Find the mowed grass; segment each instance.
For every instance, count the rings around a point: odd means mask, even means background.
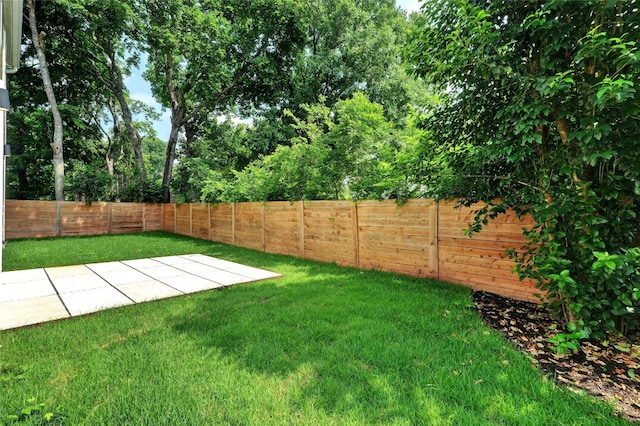
[[[4,252],[5,270],[190,253],[201,253],[283,273],[282,278],[105,311],[86,316],[0,333],[0,423],[10,423],[8,416],[17,415],[34,400],[45,407],[21,417],[25,423],[41,421],[44,414],[53,413],[53,423],[126,425],[360,425],[379,424],[402,425],[590,425],[627,424],[612,414],[609,405],[560,387],[544,377],[526,357],[481,323],[471,306],[469,289],[430,280],[353,269],[264,253],[164,233],[10,241]]]

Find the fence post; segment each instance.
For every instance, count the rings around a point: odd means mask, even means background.
[[[305,258],[305,223],[304,216],[305,218],[304,211],[304,200],[300,200],[302,201],[299,201],[300,205],[300,256],[301,258]]]
[[[160,206],[160,212],[161,216],[160,221],[160,227],[162,231],[166,231],[165,216],[165,203],[162,203]]]
[[[172,204],[173,208],[173,233],[177,233],[177,206],[175,202]]]
[[[212,208],[211,204],[207,203],[208,209],[208,241],[211,241],[212,239],[212,235],[211,216],[211,208]]]
[[[432,278],[439,279],[439,255],[438,244],[439,202],[438,200],[433,200],[429,208],[430,209],[429,224],[430,227],[429,232],[429,237],[430,241],[429,246],[429,265]]]
[[[56,229],[56,236],[61,236],[62,232],[62,202],[58,201],[56,201],[56,223],[55,221]]]
[[[359,229],[358,210],[358,206],[357,202],[353,202],[351,207],[353,228],[354,252],[354,264],[356,268],[360,268],[359,243]]]
[[[232,219],[232,245],[235,245],[235,233],[236,229],[235,220],[235,202],[233,202],[231,208],[232,206],[232,215],[231,213]]]
[[[112,204],[110,203],[108,203],[107,214],[107,220],[108,224],[107,229],[107,233],[110,234],[112,233]]]
[[[262,230],[262,251],[266,253],[266,218],[267,202],[263,202],[262,205],[262,226],[261,224]]]

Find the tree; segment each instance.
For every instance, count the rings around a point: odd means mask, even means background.
[[[523,252],[510,252],[519,263],[519,274],[536,280],[547,301],[565,316],[570,332],[567,339],[600,335],[609,330],[625,331],[639,327],[640,292],[639,259],[635,248],[640,242],[640,167],[640,101],[635,90],[640,83],[640,13],[637,2],[565,1],[450,0],[424,3],[406,53],[415,71],[440,93],[439,103],[431,105],[424,123],[431,141],[423,153],[421,164],[429,163],[434,151],[444,163],[448,176],[425,178],[441,197],[460,197],[464,203],[486,201],[470,230],[479,230],[483,223],[510,207],[534,217],[535,225],[524,233],[529,240]]]
[[[236,179],[225,184],[219,173],[212,173],[202,188],[203,198],[208,201],[248,201],[330,199],[367,199],[397,196],[404,198],[410,194],[412,186],[403,164],[407,149],[411,147],[412,131],[396,128],[385,118],[382,106],[369,100],[363,93],[355,93],[350,99],[339,101],[332,110],[322,103],[304,107],[308,114],[303,120],[293,117],[296,136],[289,145],[279,145],[273,153],[253,162],[240,172],[236,173]]]
[[[257,105],[278,90],[282,74],[288,70],[300,40],[300,34],[296,17],[297,9],[296,2],[289,0],[268,1],[264,0],[257,1],[237,0],[221,3],[211,0],[170,0],[161,2],[144,0],[144,19],[147,27],[146,40],[149,51],[149,68],[146,74],[151,83],[153,93],[171,112],[171,127],[163,176],[163,184],[168,187],[171,179],[179,135],[189,122],[194,130],[201,125],[193,119],[227,111],[230,105]]]
[[[324,104],[330,108],[338,101],[347,99],[356,92],[363,92],[372,100],[384,105],[384,116],[396,124],[402,124],[413,100],[422,88],[419,80],[409,75],[401,65],[400,46],[405,36],[407,23],[406,18],[395,6],[394,1],[346,0],[303,1],[297,17],[304,39],[304,47],[298,50],[289,72],[283,73],[275,91],[261,101],[258,108],[248,111],[234,107],[232,114],[234,118],[249,113],[251,127],[245,130],[242,126],[235,126],[220,134],[223,127],[206,114],[190,119],[185,128],[183,143],[191,147],[178,150],[178,162],[191,158],[192,146],[203,145],[195,149],[199,156],[216,156],[216,161],[207,161],[210,167],[216,171],[215,175],[230,178],[229,167],[239,171],[260,157],[273,153],[279,145],[290,145],[296,134],[292,125],[296,119],[306,119],[307,112],[302,105],[315,105],[322,96]],[[173,190],[188,190],[189,172],[197,170],[192,161],[189,167],[177,167],[174,178],[182,182],[172,186]],[[202,184],[199,179],[190,179],[195,185]],[[293,113],[285,116],[285,109]],[[243,134],[239,139],[236,130]],[[191,194],[200,192],[194,188]]]
[[[145,122],[133,122],[133,116],[142,112],[149,118],[148,108],[129,98],[123,80],[132,65],[137,64],[139,51],[137,2],[126,2],[119,0],[94,1],[76,0],[58,0],[49,2],[39,2],[35,12],[40,32],[47,35],[47,63],[53,91],[64,129],[64,172],[67,176],[65,184],[66,189],[79,186],[73,180],[84,175],[87,168],[102,169],[114,177],[117,184],[99,199],[117,198],[118,188],[137,186],[140,193],[145,191],[145,171],[142,142],[149,129]],[[53,172],[51,166],[43,167],[43,142],[49,143],[56,128],[51,119],[51,107],[37,71],[37,53],[31,37],[26,37],[21,69],[9,82],[11,86],[13,114],[8,117],[8,126],[15,155],[8,160],[9,187],[11,196],[22,198],[51,198],[54,192],[42,175]],[[107,129],[106,123],[113,124],[112,129]]]
[[[64,201],[64,166],[63,143],[63,123],[54,92],[52,81],[49,72],[45,50],[45,41],[47,34],[44,32],[39,32],[37,26],[35,6],[35,0],[26,0],[25,5],[27,9],[29,26],[31,33],[31,40],[35,49],[36,49],[42,81],[54,120],[54,131],[53,138],[50,144],[53,154],[53,163],[55,182],[54,186],[55,194],[56,201]]]
[[[82,17],[84,28],[83,36],[77,38],[75,42],[82,51],[86,53],[85,69],[109,90],[118,103],[119,113],[122,117],[138,168],[138,175],[141,182],[146,182],[147,174],[142,149],[142,137],[136,128],[123,76],[129,72],[129,67],[138,64],[138,48],[136,39],[139,35],[140,29],[137,6],[137,2],[117,0],[102,0],[97,2],[90,0],[65,0],[65,5]]]
[[[400,49],[406,36],[407,18],[396,6],[394,0],[304,0],[300,20],[304,38],[304,48],[299,51],[288,79],[283,85],[284,90],[281,98],[274,98],[262,107],[259,133],[264,130],[262,137],[269,140],[270,153],[280,144],[287,145],[295,135],[292,131],[292,117],[283,115],[285,109],[293,112],[293,117],[303,118],[307,115],[302,105],[315,105],[323,98],[323,103],[330,108],[338,101],[347,99],[357,92],[363,93],[371,100],[384,106],[385,118],[398,123],[403,120],[413,99],[413,94],[421,89],[419,81],[407,73],[402,64]]]

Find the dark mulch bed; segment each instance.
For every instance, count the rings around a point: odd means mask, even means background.
[[[579,351],[565,355],[556,355],[553,345],[547,340],[559,332],[560,327],[547,310],[536,304],[506,298],[483,292],[473,292],[474,304],[482,319],[493,329],[502,333],[506,339],[515,344],[532,358],[539,368],[550,377],[574,390],[582,389],[595,396],[612,403],[625,418],[631,421],[640,422],[640,336],[636,335],[626,339],[612,337],[607,341],[583,341]]]

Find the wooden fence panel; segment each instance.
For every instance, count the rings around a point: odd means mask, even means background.
[[[162,230],[167,232],[176,233],[175,221],[176,205],[174,204],[163,204]]]
[[[357,242],[356,235],[357,223],[354,227],[355,210],[350,202],[330,201],[313,201],[305,204],[304,211],[304,247],[305,257],[309,259],[327,262],[334,262],[339,265],[352,266],[357,266]]]
[[[109,203],[94,203],[90,205],[80,202],[69,202],[61,202],[61,236],[98,235],[110,233],[109,224]]]
[[[143,230],[148,231],[162,230],[163,228],[162,224],[163,218],[163,204],[158,204],[147,203],[143,205],[144,209],[143,220]]]
[[[532,223],[530,219],[519,220],[513,212],[499,216],[484,227],[481,232],[469,237],[464,234],[463,229],[469,228],[473,221],[474,211],[480,205],[467,208],[455,209],[455,201],[440,201],[439,206],[438,240],[439,260],[439,276],[441,280],[457,283],[477,289],[525,300],[538,301],[535,295],[538,291],[531,280],[519,281],[513,270],[515,263],[505,255],[505,251],[509,248],[519,249],[525,242],[521,229]]]
[[[410,200],[400,208],[394,200],[370,201],[361,202],[357,206],[359,241],[359,260],[361,268],[391,271],[416,276],[437,277],[437,260],[433,262],[430,256],[434,255],[432,248],[437,242],[436,237],[432,231],[431,223],[432,219],[430,212],[435,203],[431,200]]]
[[[111,212],[110,233],[117,234],[123,233],[142,232],[143,230],[143,204],[139,203],[111,203]]]
[[[211,229],[210,233],[210,237],[212,241],[230,244],[234,243],[233,229],[234,223],[233,217],[234,211],[234,203],[226,203],[224,204],[218,204],[210,207],[211,214],[210,219],[210,225]]]
[[[192,204],[191,207],[192,208],[191,215],[191,236],[197,238],[209,240],[210,217],[209,216],[209,204]]]
[[[175,233],[183,235],[191,236],[191,204],[182,204],[176,205],[175,220]]]
[[[301,237],[302,227],[300,210],[303,206],[302,202],[298,202],[294,204],[286,202],[270,202],[265,205],[265,252],[298,256],[302,257]]]
[[[470,226],[474,218],[473,207],[456,209],[454,201],[410,200],[400,208],[393,200],[364,202],[333,201],[249,203],[162,205],[127,203],[95,203],[91,206],[72,202],[6,200],[6,235],[8,239],[62,235],[87,235],[132,232],[155,229],[271,252],[368,269],[384,270],[418,276],[432,277],[515,298],[537,301],[535,285],[531,280],[519,281],[513,270],[514,262],[504,255],[508,248],[519,250],[525,241],[521,229],[532,224],[531,218],[520,219],[512,212],[500,216],[471,238],[467,237],[462,230]]]
[[[7,239],[26,238],[39,238],[56,236],[56,229],[57,207],[56,202],[44,201],[6,200],[5,207],[5,233]]]
[[[234,244],[243,247],[264,251],[264,218],[263,203],[259,202],[251,202],[247,203],[235,203],[234,224],[235,229],[234,236],[235,240]]]

